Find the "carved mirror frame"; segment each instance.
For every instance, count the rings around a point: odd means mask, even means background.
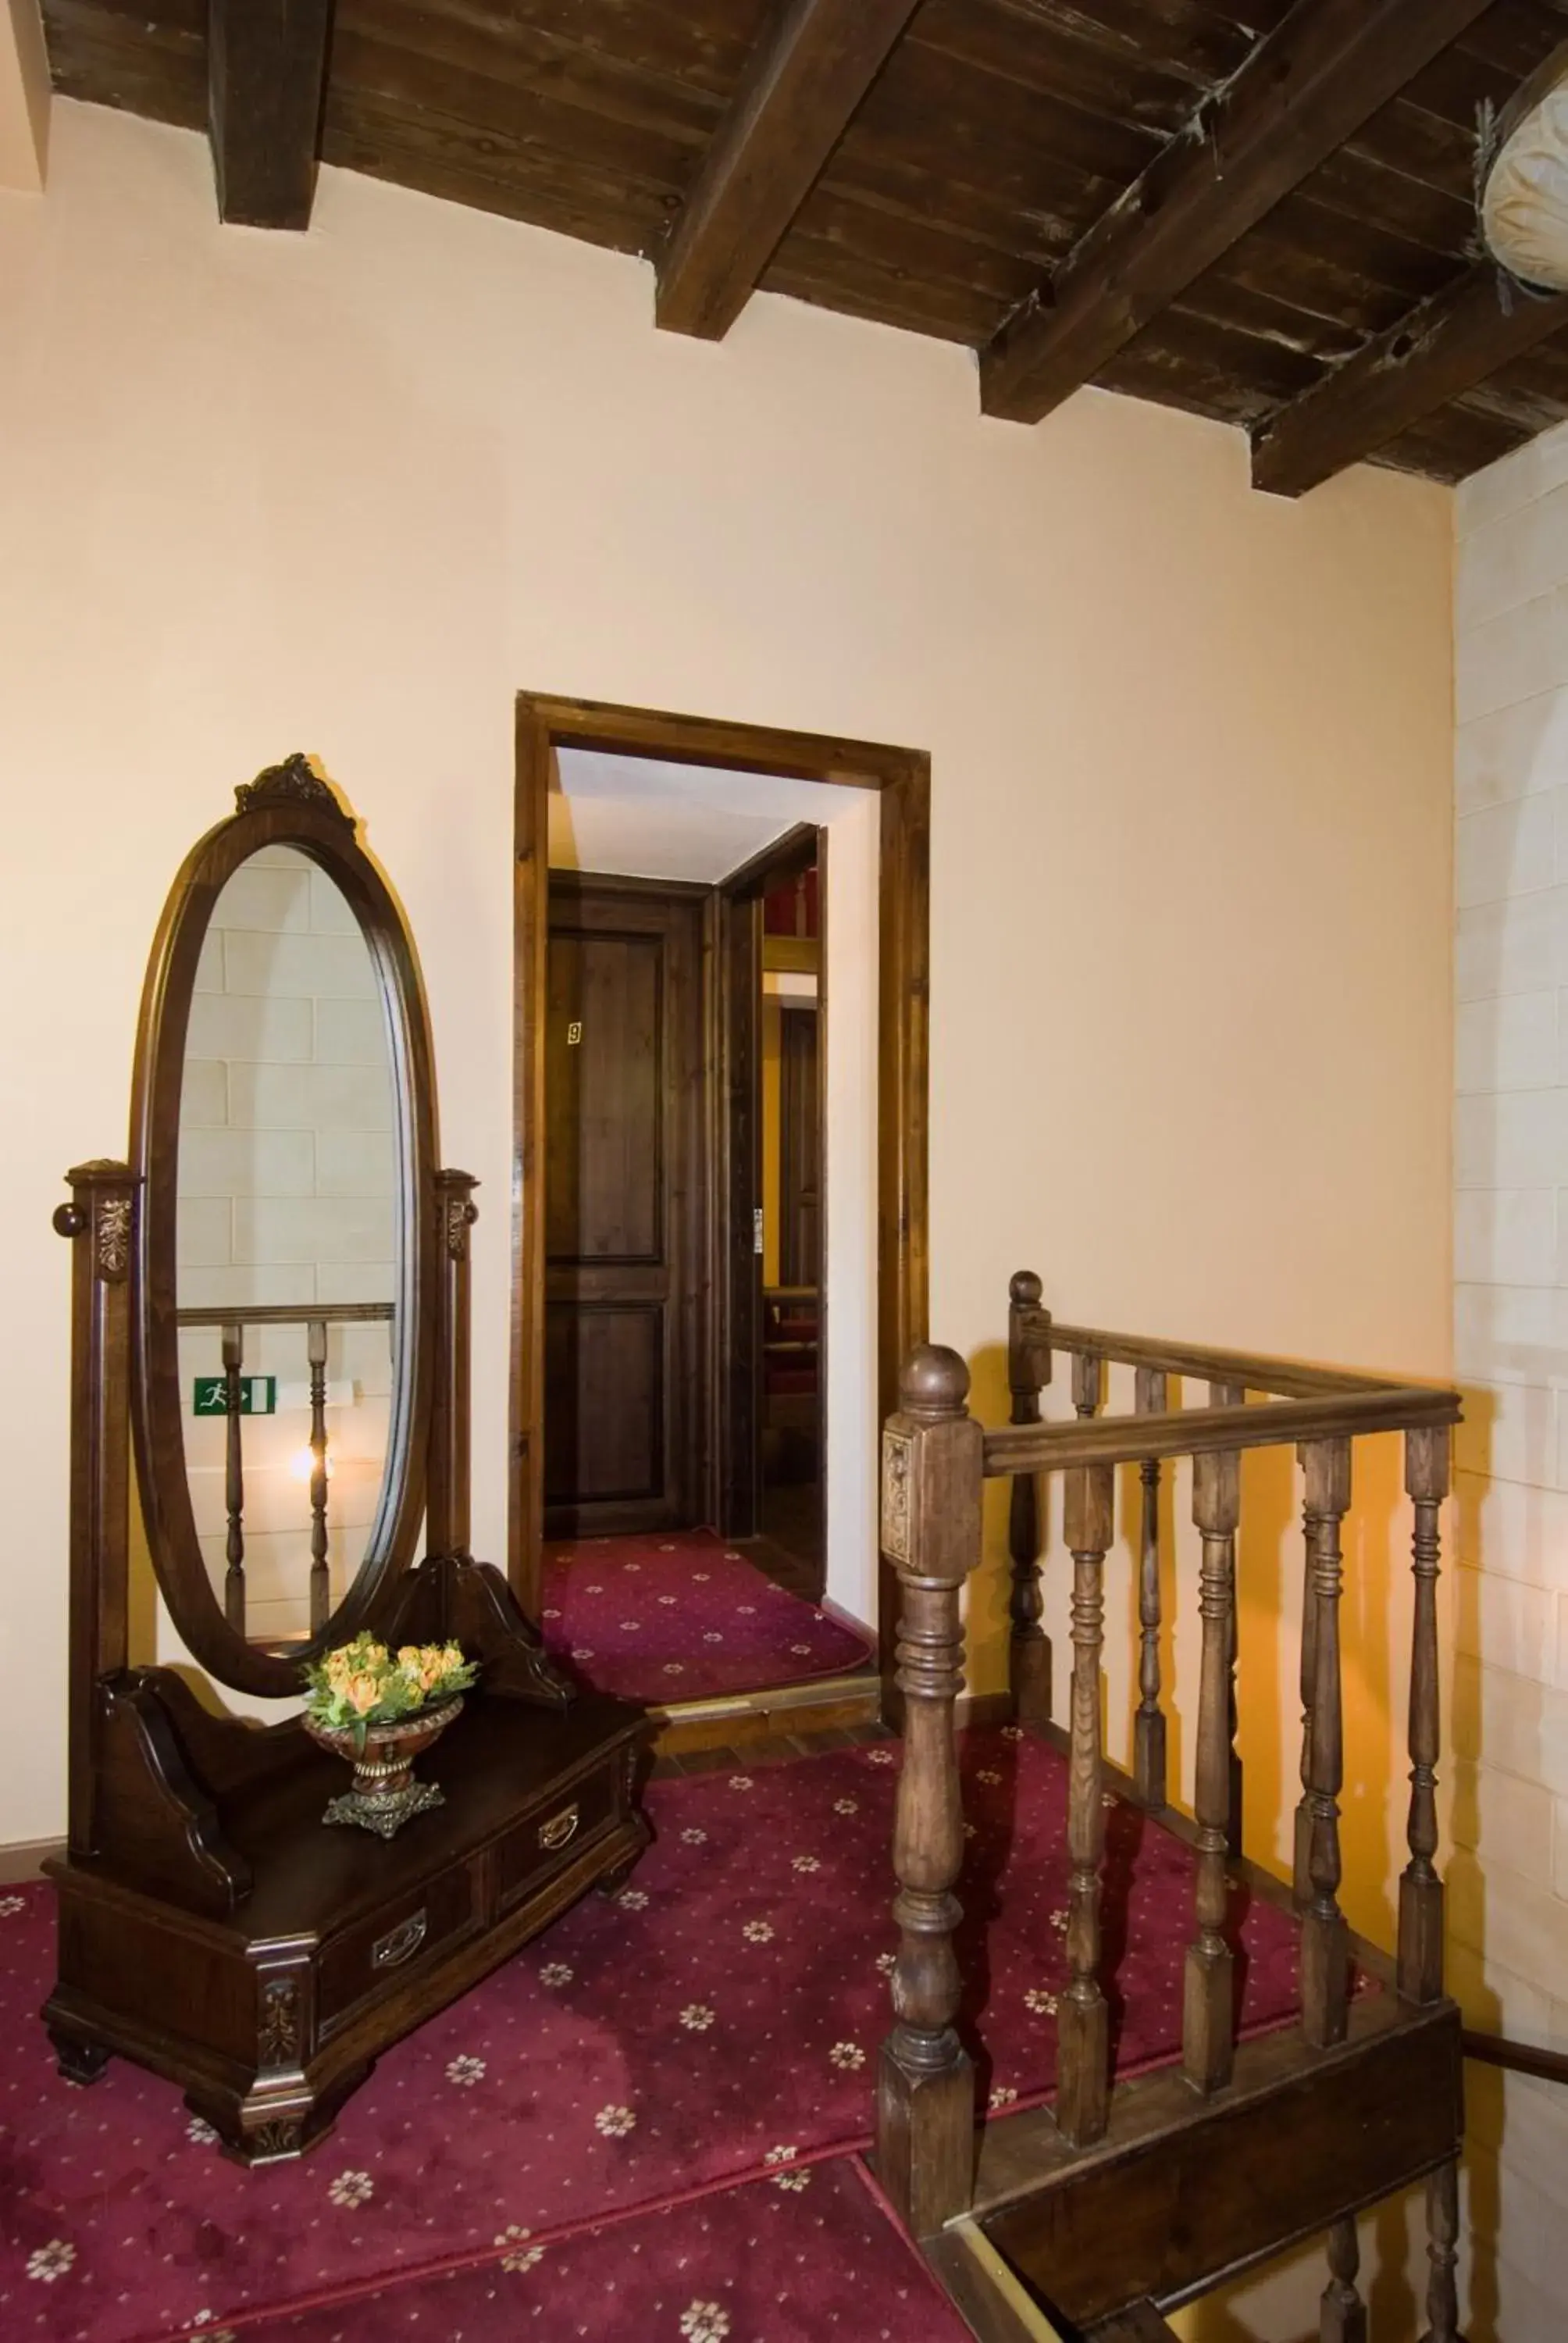
[[[395,898],[358,840],[354,819],[299,754],[236,790],[236,812],[210,830],[187,856],[171,889],[152,949],[141,1002],[133,1089],[130,1161],[141,1184],[130,1267],[131,1413],[139,1491],[154,1569],[177,1632],[199,1665],[229,1687],[266,1697],[299,1694],[303,1664],[373,1623],[384,1596],[413,1562],[425,1505],[437,1364],[442,1245],[437,1182],[437,1111],[427,1010],[412,941]],[[178,1348],[176,1237],[181,1096],[197,962],[219,895],[229,878],[258,850],[286,846],[306,856],[337,886],[355,913],[377,977],[387,1033],[394,1107],[400,1233],[393,1410],[377,1517],[355,1581],[322,1630],[286,1651],[248,1643],[226,1619],[198,1542],[186,1469]]]

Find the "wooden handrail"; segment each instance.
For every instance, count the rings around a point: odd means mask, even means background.
[[[1442,1388],[1381,1384],[1343,1389],[1332,1396],[1268,1401],[1259,1405],[1169,1411],[1162,1414],[1081,1418],[1043,1425],[990,1427],[984,1431],[984,1473],[989,1479],[1102,1463],[1131,1463],[1333,1439],[1452,1425],[1461,1419],[1459,1393]]]
[[[1218,1383],[1239,1383],[1248,1390],[1305,1398],[1327,1393],[1388,1391],[1402,1388],[1398,1380],[1306,1364],[1277,1357],[1070,1325],[1054,1320],[1048,1310],[1039,1309],[1026,1315],[1022,1333],[1032,1349],[1052,1350]]]
[[[1568,2084],[1568,2051],[1521,2043],[1502,2036],[1465,2027],[1462,2037],[1465,2056],[1473,2060],[1560,2084]]]
[[[390,1322],[396,1316],[397,1303],[390,1302],[316,1303],[241,1306],[228,1305],[178,1308],[174,1314],[179,1327],[266,1325]]]

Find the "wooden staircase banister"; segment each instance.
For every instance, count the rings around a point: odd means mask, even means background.
[[[1020,1317],[1020,1340],[1039,1354],[1060,1351],[1077,1356],[1091,1356],[1110,1363],[1147,1368],[1205,1382],[1238,1384],[1248,1390],[1302,1398],[1326,1393],[1400,1388],[1398,1379],[1299,1362],[1282,1357],[1070,1325],[1054,1319],[1050,1312],[1038,1304]]]
[[[1439,1524],[1461,1401],[1455,1390],[1055,1322],[1041,1306],[1040,1279],[1020,1271],[1010,1287],[1007,1425],[982,1426],[969,1414],[969,1370],[957,1353],[925,1346],[911,1355],[883,1439],[881,1549],[900,1580],[900,1677],[910,1708],[894,1860],[902,1942],[893,1976],[894,2024],[879,2074],[878,2167],[884,2187],[927,2250],[972,2219],[1060,2315],[1095,2335],[1161,2331],[1161,2309],[1315,2229],[1327,2236],[1330,2278],[1321,2313],[1326,2343],[1363,2343],[1355,2218],[1362,2208],[1424,2177],[1428,2184],[1428,2343],[1455,2343],[1460,2014],[1442,1986],[1443,1885],[1437,1868]],[[982,1558],[982,1484],[1009,1479],[1010,1661],[1016,1724],[1066,1748],[1066,1982],[1057,2010],[1059,2070],[1054,2110],[1000,2121],[1029,2142],[1005,2203],[974,2197],[974,2076],[955,2025],[963,1995],[957,1941],[963,1795],[950,1723],[962,1660],[961,1589]],[[1101,1906],[1105,1865],[1105,1591],[1122,1467],[1129,1467],[1137,1647],[1133,1802],[1165,1822],[1161,1463],[1190,1459],[1201,1624],[1192,1823],[1169,1818],[1196,1853],[1179,2065],[1168,2087],[1113,2080]],[[1269,1883],[1300,1927],[1300,2022],[1260,2059],[1238,2036],[1234,1897],[1244,1860],[1241,1784],[1237,1561],[1243,1453],[1285,1447],[1304,1473],[1301,1684],[1302,1742],[1293,1889]],[[1341,1903],[1345,1750],[1341,1620],[1355,1441],[1402,1434],[1414,1582],[1408,1728],[1410,1794],[1395,1962],[1352,1938]],[[1060,1473],[1070,1574],[1071,1672],[1065,1731],[1051,1716],[1051,1650],[1041,1628],[1041,1474]],[[1251,2177],[1244,2232],[1228,2237],[1222,2206],[1200,2236],[1172,2229],[1170,2196],[1233,2150]],[[1137,2156],[1121,2115],[1140,2095],[1167,2110],[1159,2158]],[[1071,1359],[1071,1417],[1041,1422],[1040,1398],[1058,1350]],[[1112,1371],[1131,1369],[1134,1413],[1104,1413]],[[1351,1991],[1355,1971],[1382,1984],[1374,2024]],[[1120,2176],[1142,2193],[1130,2224],[1111,2203]],[[1103,2240],[1115,2228],[1129,2250],[1112,2269]],[[1172,1407],[1171,1378],[1204,1387]],[[1568,2080],[1568,2056],[1544,2069]]]
[[[1038,1425],[989,1427],[984,1430],[984,1471],[987,1478],[1274,1446],[1291,1446],[1380,1433],[1449,1428],[1461,1419],[1461,1397],[1452,1390],[1390,1384],[1307,1400],[1282,1400],[1198,1411],[1177,1410],[1160,1414],[1104,1416]]]
[[[1568,2050],[1523,2043],[1490,2032],[1465,2027],[1462,2038],[1465,2056],[1476,2062],[1559,2084],[1568,2085]]]

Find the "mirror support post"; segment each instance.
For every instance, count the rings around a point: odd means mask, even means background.
[[[69,1796],[68,1845],[73,1855],[90,1855],[95,1845],[95,1736],[99,1680],[123,1672],[128,1664],[129,1453],[128,1449],[129,1274],[139,1181],[125,1162],[97,1159],[67,1172],[73,1198],[53,1215],[55,1231],[73,1241],[70,1560],[71,1666],[68,1698]]]
[[[470,1545],[470,1432],[469,1428],[470,1301],[469,1230],[478,1216],[472,1196],[478,1181],[465,1172],[448,1169],[437,1172],[437,1253],[441,1272],[437,1335],[437,1367],[427,1511],[428,1552],[434,1556],[468,1554]]]

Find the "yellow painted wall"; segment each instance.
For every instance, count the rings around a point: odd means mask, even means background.
[[[1034,432],[980,417],[968,354],[764,297],[718,347],[654,332],[648,273],[638,263],[327,170],[308,237],[221,230],[197,138],[61,102],[46,200],[0,197],[1,734],[7,779],[0,1237],[11,1335],[0,1371],[8,1504],[0,1644],[28,1655],[6,1704],[0,1841],[47,1835],[63,1816],[67,1253],[46,1228],[68,1162],[122,1146],[136,998],[148,940],[173,870],[242,778],[292,748],[317,753],[357,806],[407,907],[432,998],[447,1153],[481,1176],[476,1252],[475,1538],[495,1553],[504,1530],[510,1098],[511,702],[522,686],[918,745],[931,753],[931,1318],[999,1413],[1007,1276],[1030,1263],[1063,1315],[1432,1374],[1449,1366],[1450,498],[1440,488],[1363,469],[1293,505],[1252,496],[1239,434],[1152,407],[1088,392]],[[1348,1573],[1350,1908],[1385,1930],[1402,1820],[1389,1789],[1403,1725],[1405,1523],[1391,1457],[1368,1460]],[[1294,1770],[1295,1499],[1280,1467],[1250,1479],[1241,1636],[1250,1801],[1265,1831]],[[974,1597],[975,1682],[1001,1681],[1003,1594],[997,1523]],[[1108,1705],[1121,1740],[1133,1634],[1112,1574]],[[1184,1574],[1175,1648],[1179,1717],[1191,1714],[1196,1604]],[[1060,1564],[1048,1596],[1060,1648],[1065,1625]]]

